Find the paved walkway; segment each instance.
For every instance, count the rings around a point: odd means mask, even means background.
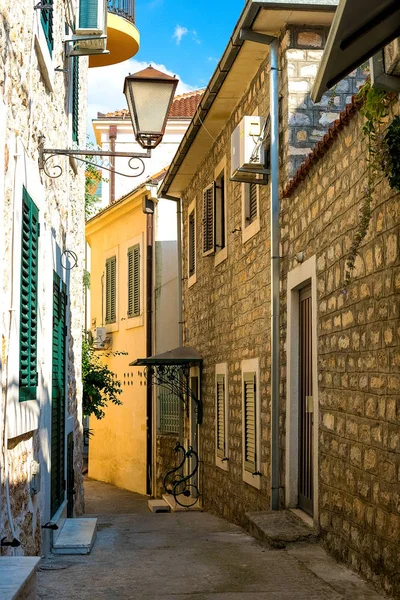
[[[88,516],[98,516],[98,534],[92,553],[87,556],[60,556],[42,561],[38,577],[38,597],[43,600],[111,600],[126,599],[143,600],[316,600],[383,600],[380,596],[348,570],[338,565],[326,555],[318,545],[303,544],[284,550],[268,550],[238,527],[206,513],[193,512],[152,514],[147,508],[147,499],[139,495],[120,490],[112,486],[88,480],[86,484],[86,503]]]

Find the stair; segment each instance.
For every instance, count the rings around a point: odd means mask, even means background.
[[[151,512],[156,513],[163,513],[170,512],[170,507],[165,500],[161,499],[150,499],[148,502],[148,507]]]
[[[279,511],[263,511],[246,513],[245,518],[245,528],[251,535],[272,548],[279,549],[285,548],[287,544],[306,541],[314,543],[318,541],[318,533],[315,528],[306,523],[289,510],[281,510]]]
[[[36,570],[41,558],[35,557],[19,557],[0,557],[0,596],[1,600],[36,600]]]
[[[53,544],[52,553],[58,555],[72,555],[89,554],[93,546],[96,536],[97,522],[96,518],[75,518],[70,519],[66,519],[56,540]]]
[[[170,508],[171,512],[177,512],[198,511],[202,511],[202,508],[200,504],[200,499],[198,498],[196,502],[193,506],[182,506],[176,502],[172,494],[163,494],[163,500],[167,503]],[[180,499],[181,503],[184,504],[186,498],[181,494]],[[188,501],[189,503],[193,502],[193,498],[189,498]]]

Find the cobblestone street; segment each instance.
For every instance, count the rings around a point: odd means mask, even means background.
[[[147,507],[147,498],[90,480],[85,483],[87,515],[98,517],[98,534],[92,553],[86,556],[60,556],[43,560],[38,575],[38,597],[42,600],[112,600],[116,599],[213,600],[265,599],[274,600],[378,600],[383,598],[355,575],[329,558],[318,545],[302,544],[283,550],[271,550],[264,547],[238,527],[209,514],[200,512],[152,514]]]

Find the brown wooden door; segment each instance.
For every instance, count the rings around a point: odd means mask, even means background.
[[[313,514],[313,400],[312,377],[312,312],[311,285],[300,290],[299,299],[300,304],[299,309],[300,316],[299,347],[300,351],[299,362],[300,379],[299,384],[299,495],[299,507],[311,515]]]

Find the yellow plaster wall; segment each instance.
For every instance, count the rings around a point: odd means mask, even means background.
[[[129,363],[139,357],[145,356],[146,341],[145,320],[145,236],[146,218],[141,209],[141,197],[127,199],[106,210],[87,224],[87,240],[91,248],[91,323],[92,329],[103,326],[105,322],[102,309],[105,315],[105,283],[103,290],[101,280],[104,271],[106,259],[115,254],[117,258],[117,323],[106,326],[108,345],[113,351],[128,351],[128,356],[105,356],[105,352],[98,352],[122,383],[121,406],[110,405],[103,420],[90,417],[90,429],[94,430],[89,446],[89,476],[95,479],[113,484],[119,487],[140,493],[146,493],[146,382],[142,368],[129,367]],[[140,316],[134,319],[127,319],[127,248],[139,242],[141,243],[141,269]]]

